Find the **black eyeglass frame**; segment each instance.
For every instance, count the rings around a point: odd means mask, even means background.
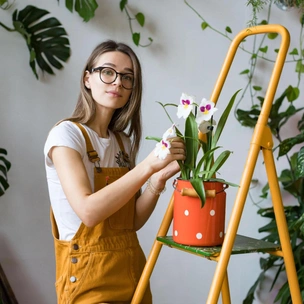
[[[132,73],[120,73],[118,72],[114,69],[110,67],[102,66],[104,67],[99,66],[101,67],[92,68],[90,71],[90,73],[92,73],[98,71],[99,73],[99,77],[102,82],[106,84],[110,84],[115,82],[119,74],[121,76],[121,80],[125,75],[130,75],[134,76],[134,74]],[[113,70],[116,74],[116,76],[114,80],[110,82],[105,82],[101,77],[101,71],[104,69],[109,69]],[[134,84],[134,80],[133,83],[132,88],[126,88],[123,84],[123,82],[121,82],[122,85],[124,89],[128,90],[132,90],[133,89],[135,85]]]

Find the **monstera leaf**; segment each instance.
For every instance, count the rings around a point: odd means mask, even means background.
[[[94,0],[65,0],[65,4],[69,11],[71,12],[75,9],[76,12],[78,12],[79,16],[83,18],[83,21],[87,22],[94,17],[95,11],[98,7],[98,5],[96,1]]]
[[[56,18],[52,17],[42,20],[40,19],[50,13],[47,11],[30,5],[18,12],[16,9],[13,14],[13,23],[15,30],[19,32],[25,39],[30,53],[30,61],[29,63],[37,79],[39,78],[36,69],[36,62],[41,69],[41,70],[50,74],[54,74],[53,70],[51,66],[57,69],[61,69],[63,67],[60,61],[66,62],[70,56],[70,49],[66,31],[61,25],[61,24]]]
[[[2,155],[7,155],[7,151],[4,149],[0,148],[0,196],[2,196],[9,186],[8,182],[7,181],[7,173],[9,170],[11,166],[11,163]]]

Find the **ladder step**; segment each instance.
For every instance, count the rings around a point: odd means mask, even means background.
[[[281,250],[281,245],[272,243],[261,240],[248,237],[240,235],[236,235],[236,237],[233,248],[231,254],[240,254],[256,252],[260,252],[279,251]],[[172,236],[164,236],[162,237],[158,236],[156,240],[167,246],[201,256],[208,258],[209,257],[215,257],[219,255],[221,251],[221,246],[207,247],[198,247],[180,244],[173,241]]]

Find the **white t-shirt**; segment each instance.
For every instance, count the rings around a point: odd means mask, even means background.
[[[71,240],[77,231],[81,223],[81,221],[71,207],[64,193],[52,160],[49,158],[48,154],[51,148],[57,146],[63,146],[71,148],[79,152],[84,163],[90,182],[92,188],[92,192],[94,192],[94,164],[90,162],[87,156],[85,139],[79,128],[73,123],[69,121],[64,121],[51,130],[46,141],[44,149],[46,173],[50,200],[56,222],[58,227],[59,237],[62,240]],[[85,125],[83,125],[88,133],[94,149],[96,150],[100,158],[100,167],[118,167],[115,156],[119,153],[120,149],[119,145],[113,133],[109,130],[109,138],[100,138],[97,133]],[[130,154],[130,140],[124,133],[120,133],[120,136],[123,142],[126,153]]]

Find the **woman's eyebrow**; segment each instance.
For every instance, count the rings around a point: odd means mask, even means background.
[[[116,65],[112,63],[107,63],[107,62],[103,64],[101,65],[104,66],[106,65],[114,68],[118,68],[117,67]],[[126,71],[128,71],[132,73],[134,72],[132,68],[127,68],[127,67],[123,69]]]

